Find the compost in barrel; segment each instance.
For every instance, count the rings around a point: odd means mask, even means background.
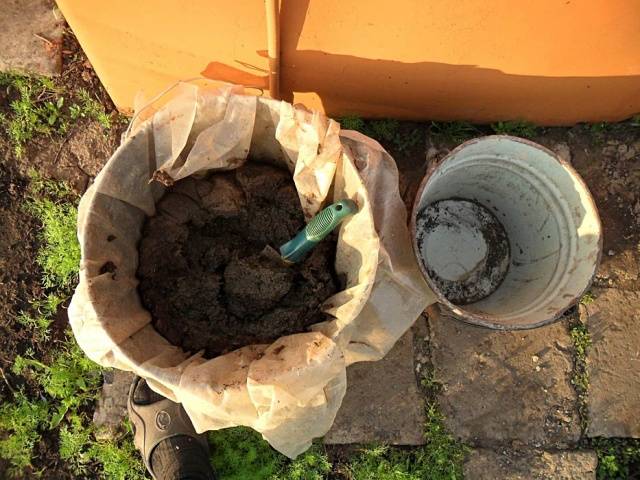
[[[294,236],[305,224],[298,194],[289,172],[267,164],[250,161],[240,168],[199,179],[188,177],[172,185],[158,204],[157,214],[146,221],[139,248],[140,261],[137,274],[140,281],[139,290],[143,305],[152,313],[154,327],[171,343],[189,351],[203,350],[209,358],[249,344],[269,343],[282,336],[307,330],[310,325],[326,320],[327,316],[321,310],[321,304],[340,288],[334,267],[336,243],[334,235],[325,239],[300,263],[288,265],[275,256],[264,253],[265,246],[278,247]]]

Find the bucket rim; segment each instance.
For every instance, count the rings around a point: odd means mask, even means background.
[[[560,319],[568,309],[578,302],[590,288],[595,277],[602,258],[603,245],[602,224],[597,206],[588,186],[582,177],[569,162],[563,159],[556,153],[544,146],[524,138],[501,134],[499,135],[489,135],[470,139],[457,146],[441,159],[433,162],[428,168],[421,181],[414,197],[410,217],[410,226],[411,240],[414,256],[424,279],[437,298],[439,304],[447,309],[457,319],[469,324],[504,331],[527,330],[536,328],[553,323]],[[435,172],[441,165],[467,147],[489,140],[505,140],[523,144],[541,151],[555,160],[570,173],[587,193],[589,207],[593,210],[598,229],[597,257],[594,268],[583,290],[577,295],[567,300],[566,305],[552,314],[549,318],[531,324],[508,325],[496,323],[491,315],[474,313],[457,306],[446,299],[435,283],[429,276],[422,262],[417,240],[417,218],[419,202],[429,181]]]

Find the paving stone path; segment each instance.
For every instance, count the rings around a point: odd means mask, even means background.
[[[469,456],[464,467],[464,474],[466,479],[481,480],[584,480],[595,478],[597,465],[597,457],[594,452],[586,451],[571,451],[549,452],[534,450],[521,451],[476,449]]]
[[[50,76],[59,74],[62,66],[62,39],[64,20],[62,16],[58,11],[53,0],[2,0],[0,11],[0,65],[0,71],[13,71]]]
[[[588,326],[593,344],[587,357],[587,362],[590,384],[589,394],[587,402],[590,422],[586,433],[591,437],[640,437],[640,293],[615,289],[594,290],[595,300],[587,306],[588,316]]]
[[[429,310],[432,359],[435,372],[435,380],[443,386],[439,401],[448,428],[467,444],[484,448],[503,447],[570,448],[580,439],[580,425],[576,404],[576,393],[571,384],[573,366],[571,341],[566,323],[560,322],[533,330],[512,332],[495,331],[467,324],[439,312],[436,308]]]
[[[376,362],[364,362],[348,367],[347,372],[348,391],[332,428],[324,438],[326,444],[381,443],[393,445],[419,445],[424,443],[423,430],[425,419],[423,400],[417,384],[414,369],[413,330],[409,330],[397,343],[383,360]]]

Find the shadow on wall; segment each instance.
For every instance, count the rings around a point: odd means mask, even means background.
[[[587,121],[613,121],[625,119],[640,111],[640,75],[592,77],[549,77],[506,74],[499,70],[472,65],[458,65],[435,62],[408,63],[392,60],[370,59],[315,50],[298,50],[298,41],[304,24],[309,0],[283,0],[281,10],[281,95],[284,100],[301,102],[310,107],[323,107],[327,115],[336,116],[355,114],[367,117],[391,117],[405,119],[468,120],[481,123],[510,119],[522,119],[545,125],[561,125]],[[255,73],[214,61],[201,73],[208,78],[264,88],[268,85],[264,70],[256,69]]]

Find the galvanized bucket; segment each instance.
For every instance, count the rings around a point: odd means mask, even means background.
[[[418,189],[411,218],[414,251],[425,279],[440,301],[462,320],[495,329],[526,329],[541,326],[557,319],[584,294],[592,280],[599,262],[602,248],[602,229],[596,206],[584,182],[573,168],[548,149],[527,140],[508,136],[490,136],[469,141],[458,147],[439,163],[430,168]],[[452,295],[451,285],[457,288],[458,295]],[[485,229],[486,222],[498,225]],[[505,234],[508,247],[500,240]]]

